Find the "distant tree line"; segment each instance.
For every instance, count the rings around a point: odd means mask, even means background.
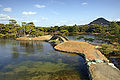
[[[65,36],[69,35],[73,35],[83,33],[92,33],[90,34],[98,33],[98,37],[99,36],[106,41],[115,42],[120,42],[120,22],[110,22],[110,24],[106,26],[107,25],[100,25],[96,24],[88,25],[76,25],[76,24],[72,26],[65,26],[67,25],[60,26],[44,27],[35,27],[34,23],[33,22],[25,23],[27,22],[22,22],[22,26],[18,25],[16,20],[12,19],[10,19],[9,22],[9,24],[0,24],[0,37],[3,38],[14,38],[26,35],[33,36],[38,36],[48,34],[55,35],[53,34],[60,35],[65,35],[63,36],[67,35]]]
[[[23,36],[28,35],[34,36],[43,35],[43,28],[41,27],[35,27],[34,23],[33,22],[25,23],[27,22],[22,22],[22,26],[21,27],[18,23],[17,25],[17,21],[13,19],[10,19],[9,22],[9,24],[0,24],[0,38],[14,38]]]

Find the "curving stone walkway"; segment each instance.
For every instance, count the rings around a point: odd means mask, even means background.
[[[86,59],[91,60],[97,59],[101,59],[107,61],[108,59],[103,55],[102,54],[99,50],[95,49],[95,46],[94,46],[90,44],[85,42],[75,41],[69,41],[62,43],[57,45],[57,46],[54,47],[56,50],[68,52],[77,53],[81,53],[85,55]]]
[[[69,41],[59,44],[56,46],[54,48],[59,51],[69,52],[74,53],[76,53],[80,54],[78,53],[84,54],[87,62],[88,68],[90,72],[92,80],[120,80],[120,71],[113,65],[115,64],[109,63],[109,62],[107,58],[98,50],[97,51],[96,47],[90,44],[85,42],[75,41]]]
[[[120,80],[120,71],[117,69],[111,66],[106,63],[98,63],[96,64],[91,64],[91,66],[89,68],[92,75],[93,80]]]

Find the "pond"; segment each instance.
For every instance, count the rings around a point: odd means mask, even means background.
[[[98,37],[94,35],[80,35],[78,36],[68,36],[66,37],[70,40],[75,40],[79,41],[84,42],[97,43],[103,43],[103,41],[102,40],[98,40],[99,37]],[[84,38],[88,38],[89,40],[89,38],[94,39],[93,41],[85,40]],[[83,36],[83,38],[81,38],[79,40],[79,36]],[[105,43],[105,42],[104,41],[104,43]]]
[[[84,59],[80,56],[74,54],[58,52],[54,50],[52,46],[48,43],[47,42],[35,41],[25,41],[7,40],[0,40],[0,80],[89,80],[87,67],[86,66]]]

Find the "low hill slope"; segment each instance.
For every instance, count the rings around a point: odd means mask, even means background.
[[[96,24],[101,25],[109,25],[111,23],[109,21],[103,18],[99,18],[90,23],[90,25]]]

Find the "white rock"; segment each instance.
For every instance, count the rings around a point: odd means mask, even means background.
[[[111,67],[116,68],[113,63],[108,63],[108,65],[113,66]]]
[[[103,63],[103,60],[101,59],[95,59],[95,62],[99,63]]]
[[[89,62],[86,64],[90,66],[92,62]]]
[[[97,49],[99,46],[94,47]]]
[[[29,40],[32,40],[32,38],[29,38]]]
[[[94,62],[92,62],[92,64],[97,64]]]

